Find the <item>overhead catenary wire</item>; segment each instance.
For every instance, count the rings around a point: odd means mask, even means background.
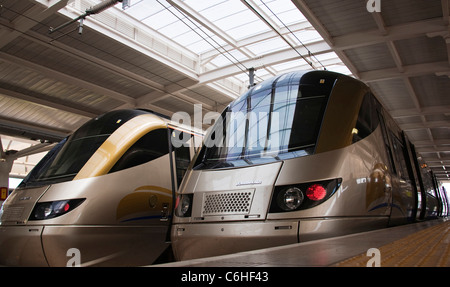
[[[299,42],[308,52],[308,55],[307,57],[300,53],[296,47],[289,41],[285,38],[281,32],[275,27],[258,11],[251,4],[245,0],[242,0],[246,6],[250,9],[275,32],[279,35],[279,37],[289,45],[303,60],[315,70],[316,68],[311,60],[307,59],[308,56],[310,58],[313,57],[326,71],[326,68],[315,56],[303,43],[276,14],[268,6],[263,0],[259,0],[281,23]]]
[[[106,0],[85,10],[85,13],[55,28],[51,27],[49,29],[49,33],[52,33],[59,30],[64,28],[78,21],[80,21],[79,32],[81,34],[83,24],[83,20],[88,16],[100,13],[105,10],[111,7],[120,2],[123,2],[123,0]]]
[[[324,70],[328,70],[326,68],[321,62],[306,46],[288,26],[280,19],[276,13],[274,13],[272,9],[262,0],[259,1],[276,17],[289,32],[308,52],[308,54],[310,58],[312,57],[321,65]]]
[[[204,34],[207,36],[205,37],[195,29],[194,29],[180,17],[170,10],[170,7],[167,7],[158,0],[156,1],[180,21],[188,27],[201,38],[211,46],[234,65],[237,67],[250,78],[251,74],[250,70],[253,69],[253,73],[255,70],[253,67],[249,68],[247,67],[238,59],[222,45],[212,37],[198,24],[189,17],[182,11],[176,7],[172,6],[174,8],[188,20],[193,25]],[[207,39],[209,38],[214,44]],[[261,82],[264,79],[260,78]],[[252,75],[255,76],[255,74]]]

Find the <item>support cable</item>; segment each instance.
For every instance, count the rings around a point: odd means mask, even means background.
[[[208,37],[206,38],[197,31],[172,11],[158,0],[156,1],[179,20],[187,26],[195,33],[206,42],[210,45],[233,64],[238,67],[241,71],[248,75],[249,68],[248,68],[233,55],[214,39],[206,32],[205,32],[201,26],[196,23],[176,7],[172,6],[174,8],[187,19],[199,30],[204,33]],[[214,44],[209,41],[210,39]]]
[[[299,52],[296,47],[285,38],[279,30],[275,27],[249,3],[245,0],[242,0],[248,8],[249,8],[263,21],[275,32],[280,36],[280,38],[286,42],[301,58],[315,70],[316,68],[311,60],[307,59],[307,57],[311,58],[312,55],[318,63],[326,70],[325,66],[314,56],[311,52],[294,33],[288,27],[262,0],[260,0],[263,5],[281,22],[284,26],[300,43],[308,52],[308,56],[306,57]]]
[[[75,22],[80,21],[79,28],[79,34],[83,33],[82,32],[83,26],[83,20],[88,16],[100,13],[105,10],[113,6],[119,2],[123,2],[123,0],[107,0],[102,2],[87,9],[86,9],[85,13],[79,16],[74,19],[63,24],[55,28],[51,27],[50,26],[49,32],[50,34],[55,32],[68,26]]]

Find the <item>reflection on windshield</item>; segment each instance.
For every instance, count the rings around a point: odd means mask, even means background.
[[[81,127],[72,135],[62,141],[49,152],[38,164],[23,181],[18,188],[36,187],[48,184],[72,180],[93,154],[114,131],[130,119],[138,115],[147,113],[148,112],[137,110],[118,110],[100,116],[89,121]]]
[[[336,78],[326,79],[310,77],[304,82],[301,73],[291,73],[270,81],[263,82],[230,104],[216,123],[211,131],[206,137],[203,149],[196,164],[196,169],[221,168],[261,163],[293,157],[303,156],[313,153],[329,95]]]

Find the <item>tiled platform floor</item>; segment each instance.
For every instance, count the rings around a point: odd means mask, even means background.
[[[367,232],[283,246],[228,255],[169,263],[155,266],[192,267],[286,267],[317,266],[366,266],[369,262],[370,266],[377,260],[380,266],[445,266],[450,267],[450,220],[439,219]],[[377,248],[380,256],[373,254],[367,255],[367,251],[372,248]]]

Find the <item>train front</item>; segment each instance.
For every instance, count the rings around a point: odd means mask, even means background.
[[[168,209],[172,201],[170,181],[148,183],[148,173],[163,178],[161,169],[169,166],[163,162],[164,157],[157,158],[157,168],[150,165],[138,165],[150,160],[145,155],[133,156],[138,152],[128,150],[142,135],[156,128],[163,129],[163,138],[167,139],[167,130],[163,121],[147,112],[134,110],[123,110],[110,112],[89,121],[70,136],[59,143],[42,159],[4,203],[0,212],[0,265],[9,266],[31,266],[102,265],[108,266],[150,264],[168,246],[165,242],[168,222],[160,222],[162,201],[166,201]],[[139,206],[139,200],[147,204],[153,204],[153,210],[148,206]],[[123,162],[134,157],[134,161]],[[142,217],[142,221],[133,219]]]
[[[230,104],[205,139],[204,145],[193,166],[186,176],[177,199],[174,224],[172,228],[172,243],[176,258],[180,260],[231,253],[299,242],[299,218],[310,218],[336,215],[340,212],[331,206],[336,202],[330,199],[338,190],[342,180],[339,166],[344,158],[342,152],[317,152],[334,149],[338,145],[345,146],[338,137],[334,139],[330,147],[318,146],[318,138],[331,92],[334,88],[343,89],[345,85],[353,85],[358,96],[346,96],[348,101],[358,100],[350,109],[360,109],[361,85],[346,77],[338,80],[341,76],[335,73],[315,71],[289,73],[261,83]]]

